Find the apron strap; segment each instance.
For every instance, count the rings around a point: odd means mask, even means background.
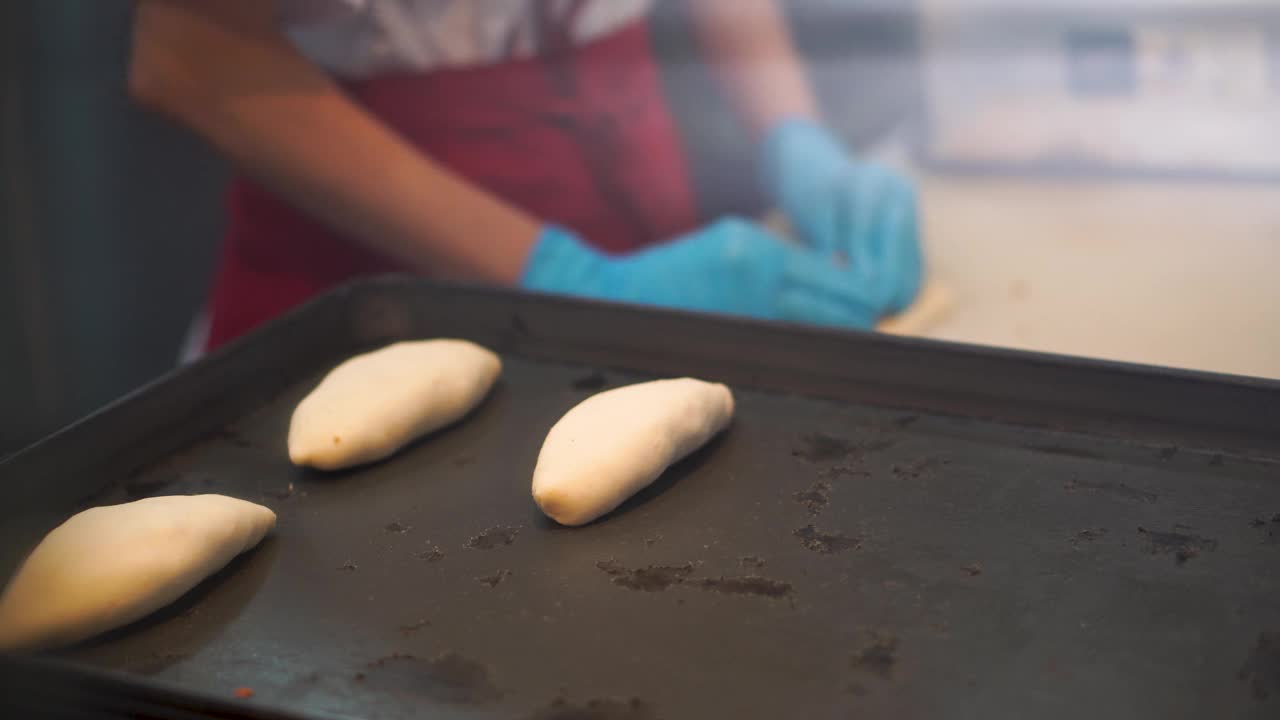
[[[546,55],[562,54],[572,49],[574,45],[573,31],[584,8],[586,0],[568,0],[566,7],[557,14],[553,5],[557,0],[533,0],[533,15],[539,51]]]
[[[585,0],[569,0],[569,5],[563,10],[557,13],[554,4],[557,0],[530,0],[529,15],[532,22],[533,44],[537,53],[543,55],[558,54],[572,49],[574,42],[573,32],[581,13],[585,6]],[[527,30],[525,26],[517,25],[510,30],[504,44],[505,48],[503,56],[509,60],[515,56],[521,33]]]
[[[550,111],[541,114],[541,120],[574,138],[575,142],[584,150],[583,158],[602,198],[618,216],[625,218],[630,232],[635,238],[651,237],[654,231],[646,214],[638,208],[632,190],[621,186],[616,161],[620,150],[616,119],[605,113],[560,112]],[[563,99],[580,99],[582,69],[574,54],[575,46],[573,31],[587,0],[532,0],[533,19],[539,48],[539,58],[546,68],[551,82]]]

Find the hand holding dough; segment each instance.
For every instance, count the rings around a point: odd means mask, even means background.
[[[241,553],[255,546],[275,524],[276,514],[260,505],[221,495],[152,497],[125,504],[88,509],[74,516],[48,534],[23,563],[0,598],[0,650],[31,649],[72,644],[139,619],[179,598]]]
[[[501,370],[501,361],[494,353],[469,341],[444,339],[397,343],[347,360],[332,370],[294,410],[287,443],[293,464],[327,470],[336,470],[383,459],[417,438],[459,420],[477,406],[491,389]]]
[[[735,407],[732,394],[726,386],[688,378],[653,381],[619,388],[592,396],[570,410],[548,433],[533,473],[532,491],[535,502],[546,515],[564,525],[583,525],[613,510],[629,497],[654,481],[666,468],[694,451],[729,424]]]

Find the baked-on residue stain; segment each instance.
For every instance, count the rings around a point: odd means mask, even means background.
[[[528,335],[530,331],[526,322],[519,314],[513,314],[510,319],[510,329],[515,333],[519,335]]]
[[[865,470],[860,469],[853,465],[849,464],[838,464],[820,470],[820,476],[826,479],[831,480],[838,479],[844,477],[870,477],[871,473]]]
[[[740,565],[745,568],[760,568],[765,566],[765,560],[760,557],[752,555],[748,555],[740,558],[739,561]]]
[[[790,596],[793,587],[788,583],[753,574],[741,576],[725,576],[696,580],[690,578],[696,568],[692,563],[676,566],[649,566],[630,570],[614,560],[597,562],[597,568],[609,575],[613,583],[628,589],[649,592],[655,592],[681,585],[718,593],[776,598]]]
[[[792,456],[801,458],[814,463],[822,463],[840,460],[859,460],[869,454],[887,449],[897,444],[896,439],[879,439],[863,442],[855,442],[821,433],[812,433],[801,438],[802,447],[792,451]]]
[[[254,443],[240,435],[238,430],[233,427],[225,427],[217,430],[213,433],[215,437],[239,448],[249,448],[254,447]]]
[[[593,372],[586,375],[574,379],[571,384],[572,389],[582,391],[594,391],[602,389],[608,382],[606,376],[599,372]]]
[[[424,560],[428,562],[434,562],[443,559],[446,554],[437,546],[430,549],[413,554],[415,558]]]
[[[1071,493],[1077,489],[1106,493],[1122,498],[1152,504],[1158,502],[1158,494],[1133,488],[1123,483],[1093,482],[1074,479],[1064,484],[1064,489]]]
[[[881,439],[861,443],[856,446],[855,450],[854,457],[861,458],[867,455],[894,447],[899,442],[894,439]]]
[[[875,674],[885,678],[891,677],[896,660],[896,654],[898,643],[897,638],[891,635],[876,634],[872,638],[871,642],[852,656],[850,660],[850,668],[861,673]]]
[[[1102,460],[1106,458],[1101,455],[1092,451],[1066,446],[1051,444],[1028,444],[1021,446],[1025,449],[1039,453],[1084,459]]]
[[[786,597],[792,593],[792,584],[755,575],[745,575],[747,576],[710,578],[697,581],[697,586],[702,589],[725,594],[751,595],[774,598]]]
[[[975,577],[983,573],[983,567],[981,563],[974,563],[962,567],[962,570],[971,577]]]
[[[628,700],[604,699],[593,699],[582,705],[573,704],[561,697],[555,700],[547,707],[529,716],[529,720],[656,720],[657,716],[652,706],[638,698]]]
[[[935,457],[927,457],[905,465],[898,465],[896,464],[891,467],[891,471],[898,479],[918,479],[928,472],[941,465],[949,464],[951,460]]]
[[[859,548],[862,540],[839,534],[824,533],[819,531],[811,524],[795,531],[794,535],[800,539],[802,544],[806,549],[823,554],[830,554],[846,550]]]
[[[1263,544],[1276,544],[1280,543],[1280,512],[1271,516],[1269,521],[1259,518],[1250,521],[1249,525],[1261,532],[1263,536],[1262,540]]]
[[[683,582],[694,570],[694,566],[691,562],[678,566],[658,566],[652,565],[635,569],[628,569],[613,560],[597,562],[596,567],[612,577],[611,581],[615,584],[628,589],[649,592],[661,591]]]
[[[429,660],[406,654],[395,654],[369,663],[364,673],[356,673],[355,679],[371,690],[400,695],[424,696],[437,701],[460,704],[482,704],[501,697],[501,693],[490,680],[488,667],[450,651]]]
[[[492,574],[475,578],[478,582],[491,588],[495,587],[506,579],[512,575],[512,571],[507,569],[501,569]]]
[[[792,451],[792,455],[816,463],[825,462],[842,459],[854,453],[857,447],[847,440],[820,433],[813,433],[801,437],[802,447]]]
[[[1074,548],[1084,543],[1090,543],[1104,536],[1107,532],[1106,528],[1088,528],[1078,532],[1072,537],[1068,541]]]
[[[1255,698],[1259,700],[1264,700],[1270,697],[1272,693],[1280,693],[1280,632],[1260,632],[1257,642],[1237,676],[1243,681],[1249,681]]]
[[[1203,551],[1214,551],[1217,546],[1217,539],[1208,538],[1182,531],[1191,529],[1184,526],[1175,525],[1173,532],[1152,531],[1142,527],[1138,527],[1138,533],[1146,537],[1148,544],[1148,551],[1152,554],[1175,554],[1176,564],[1180,565],[1197,556]]]
[[[422,619],[412,623],[400,626],[400,631],[406,635],[417,631],[425,627],[431,626],[430,620]]]
[[[409,529],[409,527],[397,522],[392,522],[387,524],[384,528],[387,532],[399,534],[406,533]]]
[[[354,571],[357,569],[357,565],[353,561],[349,561],[340,566],[336,569],[344,571]]]
[[[811,515],[815,515],[821,512],[829,503],[831,488],[831,483],[824,480],[817,480],[808,489],[793,493],[793,499],[806,507]]]
[[[513,544],[521,528],[515,526],[495,526],[482,531],[479,535],[472,537],[466,546],[473,549],[488,550],[503,546]]]
[[[285,488],[280,490],[264,490],[263,494],[269,497],[283,500],[294,496],[295,492],[295,488],[293,483],[289,482]]]

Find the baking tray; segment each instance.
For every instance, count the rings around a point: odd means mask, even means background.
[[[10,458],[0,466],[1,568],[6,577],[43,533],[76,509],[158,494],[220,492],[264,503],[280,515],[275,534],[170,607],[137,624],[77,647],[36,657],[0,657],[1,716],[244,717],[508,718],[1051,717],[1278,717],[1280,696],[1280,383],[679,313],[387,278],[338,290]],[[402,338],[467,337],[501,352],[506,368],[493,394],[469,419],[371,467],[330,475],[292,468],[284,436],[291,409],[329,367],[354,352]],[[528,496],[532,468],[546,430],[569,408],[600,388],[684,373],[734,386],[739,410],[730,430],[600,523],[568,530],[543,519]]]

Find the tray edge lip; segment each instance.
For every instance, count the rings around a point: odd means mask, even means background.
[[[1189,380],[1280,392],[1280,379],[1162,365],[948,340],[896,335],[866,330],[830,327],[622,302],[598,300],[548,292],[465,283],[430,281],[399,273],[390,273],[358,279],[337,288],[331,294],[344,290],[353,294],[411,285],[429,288],[433,292],[485,296],[496,299],[522,297],[545,305],[601,311],[622,311],[630,314],[704,321],[746,329],[754,328],[833,340],[858,338],[867,341],[906,348],[928,348],[976,357],[992,357],[1034,364],[1071,365],[1083,369],[1100,370],[1185,381]]]
[[[195,712],[202,716],[212,718],[233,718],[239,720],[346,720],[351,716],[322,712],[301,712],[278,705],[264,702],[244,703],[214,694],[122,670],[71,662],[55,657],[0,651],[0,666],[9,665],[50,678],[63,678],[73,681],[88,681],[96,684],[103,692],[117,698],[133,698],[140,694],[154,698],[161,703],[160,708],[171,711],[179,701],[200,705],[197,709],[183,708],[185,712]],[[0,709],[7,706],[0,700]]]
[[[343,309],[362,296],[410,286],[439,295],[482,297],[498,300],[523,297],[545,306],[601,312],[619,312],[656,319],[666,317],[685,321],[710,322],[744,331],[754,329],[833,342],[857,340],[903,349],[929,349],[972,360],[993,358],[1037,368],[1060,367],[1130,377],[1217,386],[1237,390],[1280,394],[1280,379],[1250,376],[983,345],[935,339],[897,336],[866,331],[825,327],[580,298],[572,296],[474,284],[429,281],[399,272],[355,279],[323,293],[190,364],[175,367],[95,409],[0,458],[0,477],[22,460],[40,451],[46,444],[158,390],[192,367],[207,366],[268,341],[278,331],[328,306]]]

